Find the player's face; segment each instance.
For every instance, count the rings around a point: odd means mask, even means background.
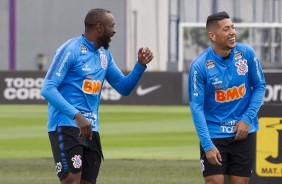
[[[220,21],[218,21],[218,26],[215,32],[215,45],[216,43],[218,47],[224,50],[229,50],[235,47],[236,45],[236,41],[235,36],[236,38],[236,33],[234,25],[231,20],[232,19],[224,19]]]
[[[102,26],[104,26],[104,30],[101,36],[100,37],[101,46],[102,46],[106,49],[110,48],[109,47],[109,43],[110,43],[112,38],[116,32],[115,30],[115,26],[114,17],[113,18],[112,14],[107,14],[107,20],[105,24]]]

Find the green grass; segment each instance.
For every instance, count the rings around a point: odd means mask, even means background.
[[[197,159],[199,154],[198,145],[198,139],[192,121],[189,107],[185,106],[118,106],[102,105],[100,108],[100,133],[105,160],[102,165],[98,184],[107,184],[114,183],[119,184],[160,183],[164,184],[183,183],[201,183],[202,179]],[[0,105],[0,183],[30,183],[59,183],[53,168],[52,155],[48,138],[46,120],[47,122],[47,106],[43,105]],[[8,173],[3,176],[2,173]]]
[[[110,159],[104,161],[102,164],[97,184],[188,184],[202,184],[203,180],[199,170],[199,161],[177,160],[120,160]],[[7,184],[51,184],[60,183],[54,172],[53,161],[51,158],[46,159],[40,158],[42,159],[10,159],[0,160],[0,183]]]

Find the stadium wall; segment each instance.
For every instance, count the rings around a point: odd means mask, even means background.
[[[115,18],[116,28],[116,34],[110,45],[110,49],[117,64],[124,71],[132,69],[137,59],[138,48],[147,46],[154,52],[155,58],[148,69],[150,71],[165,71],[167,59],[167,40],[168,34],[167,30],[168,24],[168,0],[104,0],[85,0],[81,1],[73,0],[47,0],[27,0],[23,1],[19,0],[0,0],[0,25],[1,29],[0,34],[0,54],[1,58],[0,63],[0,70],[33,71],[41,70],[38,65],[40,62],[44,63],[43,70],[47,70],[51,63],[54,52],[59,46],[69,39],[81,35],[84,31],[84,18],[89,9],[96,8],[102,8],[109,9],[113,14]],[[10,67],[12,55],[15,59],[14,69]],[[13,22],[9,19],[14,16]],[[14,4],[13,9],[10,4]],[[43,55],[43,60],[40,59]]]

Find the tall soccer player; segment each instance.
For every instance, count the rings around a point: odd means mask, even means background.
[[[110,51],[108,50],[110,41],[116,32],[114,18],[110,11],[103,9],[92,9],[87,14],[84,21],[85,27],[84,34],[76,38],[73,38],[61,45],[55,53],[52,63],[45,77],[41,93],[48,102],[48,132],[52,149],[55,164],[56,172],[62,184],[96,184],[96,181],[100,167],[101,160],[103,156],[102,151],[99,134],[99,123],[98,113],[101,91],[105,79],[122,95],[129,95],[138,82],[146,68],[146,66],[153,58],[152,52],[147,48],[140,48],[138,52],[138,59],[131,73],[125,76],[116,65]]]
[[[266,85],[264,75],[258,59],[255,52],[250,46],[240,43],[236,43],[236,34],[235,27],[229,16],[226,12],[218,12],[207,17],[206,27],[212,46],[195,58],[190,67],[189,78],[189,95],[190,107],[194,123],[200,142],[200,159],[201,167],[206,184],[224,184],[224,175],[228,175],[230,184],[247,184],[251,175],[254,161],[254,139],[255,133],[259,128],[257,113],[263,101]]]

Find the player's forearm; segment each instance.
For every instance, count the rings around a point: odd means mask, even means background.
[[[253,91],[249,107],[248,108],[244,113],[241,119],[242,120],[248,124],[250,125],[252,124],[252,120],[256,117],[259,110],[263,102],[263,100],[265,93],[265,83],[263,82],[254,87],[254,91]]]
[[[142,66],[137,62],[133,70],[126,76],[123,75],[118,68],[114,65],[110,67],[108,73],[110,73],[111,77],[107,77],[107,80],[114,88],[116,90],[121,94],[125,96],[129,95],[137,84],[142,76],[142,75],[146,69],[146,67]]]
[[[200,105],[194,102],[190,102],[190,106],[192,114],[194,125],[198,136],[202,146],[205,151],[205,152],[215,147],[212,141],[211,140],[206,121],[203,109]]]

